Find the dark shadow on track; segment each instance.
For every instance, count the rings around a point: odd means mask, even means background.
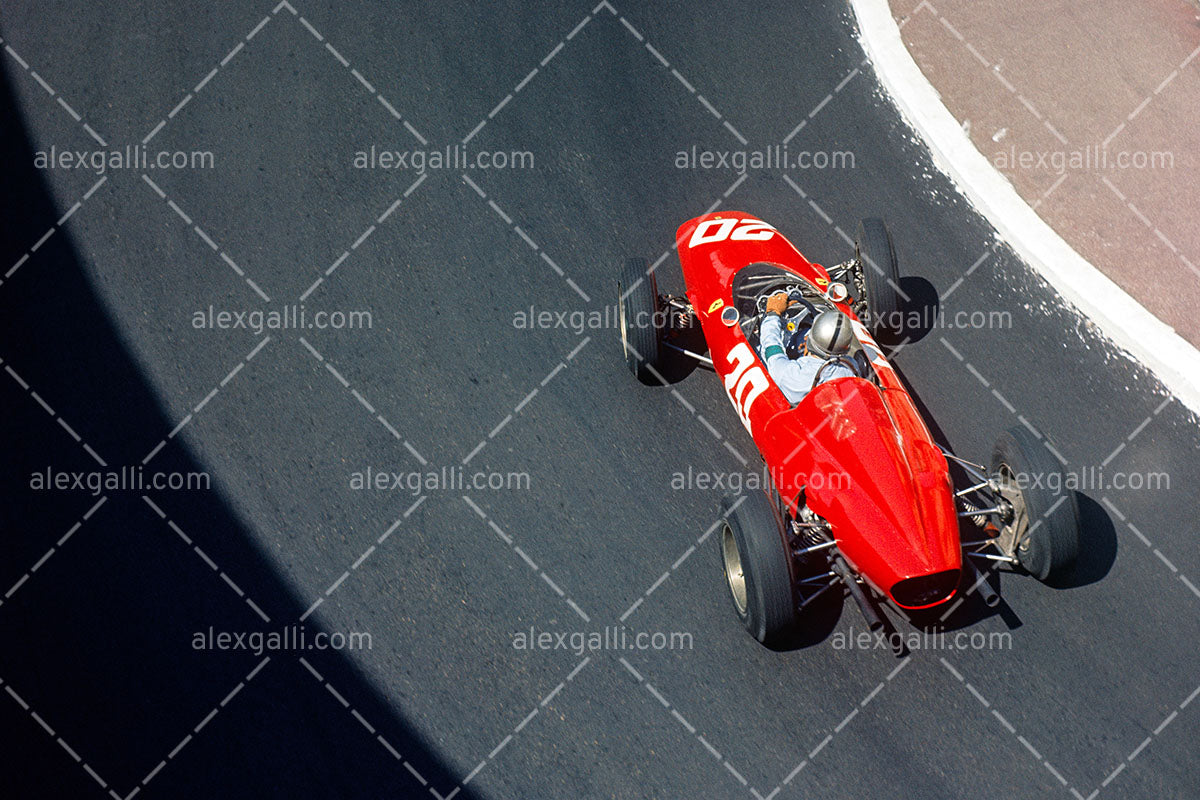
[[[179,420],[168,417],[94,288],[68,231],[60,229],[0,287],[0,359],[12,373],[0,374],[3,401],[0,527],[0,593],[0,680],[9,692],[0,698],[0,720],[7,742],[20,745],[20,756],[5,760],[5,797],[103,797],[109,790],[124,798],[158,768],[145,792],[170,797],[423,797],[427,791],[406,767],[405,761],[444,796],[461,780],[346,656],[329,650],[305,654],[308,661],[366,722],[361,722],[289,652],[271,654],[271,661],[224,704],[262,658],[247,650],[214,652],[193,648],[196,631],[278,631],[296,622],[313,599],[298,596],[217,490],[158,493],[152,498],[204,554],[203,558],[133,491],[115,491],[79,528],[72,528],[98,500],[88,490],[34,491],[30,486],[33,471],[83,471],[99,467],[56,419],[66,422],[115,469],[136,464]],[[62,215],[33,163],[33,152],[7,72],[0,65],[0,254],[6,270]],[[179,437],[162,450],[153,463],[156,469],[203,472]],[[221,576],[223,571],[272,618],[267,625]],[[105,791],[76,761],[74,753],[105,782]],[[381,736],[402,756],[397,759],[377,738]],[[322,629],[308,624],[309,641]]]
[[[660,373],[668,385],[681,382],[694,372],[701,364],[695,358],[675,350],[665,349],[663,366]],[[696,354],[708,356],[707,346],[701,329],[698,322],[691,327],[678,330],[665,340],[671,344]]]
[[[907,276],[899,278],[900,289],[907,298],[902,297],[900,310],[904,320],[904,336],[907,346],[921,342],[936,326],[941,313],[940,298],[935,286],[923,277]]]
[[[826,643],[838,624],[845,604],[844,591],[839,585],[817,597],[801,609],[797,621],[797,625],[791,636],[773,645],[769,648],[777,652],[787,652],[804,649]]]
[[[1098,582],[1108,574],[1116,560],[1118,545],[1116,531],[1111,517],[1101,504],[1084,493],[1075,491],[1078,506],[1081,532],[1081,545],[1079,555],[1069,571],[1046,584],[1060,589],[1075,588]]]

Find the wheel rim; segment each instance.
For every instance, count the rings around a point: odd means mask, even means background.
[[[724,571],[735,606],[740,614],[745,614],[747,605],[747,594],[746,581],[736,540],[730,526],[725,524],[722,535],[722,550]]]
[[[1007,555],[1012,556],[1027,552],[1029,547],[1028,529],[1029,523],[1025,498],[1008,464],[1001,464],[997,472],[997,482],[1000,496],[1011,505],[1012,512],[1010,521],[1004,525],[997,537],[1001,550]]]

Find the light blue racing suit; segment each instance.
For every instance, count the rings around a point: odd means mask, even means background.
[[[771,377],[792,405],[799,403],[810,390],[819,368],[824,360],[814,355],[803,355],[795,359],[789,359],[786,354],[784,336],[785,332],[782,318],[779,314],[767,313],[760,324],[760,345],[762,358],[767,367]],[[831,364],[822,375],[822,382],[836,378],[854,376],[853,371],[841,364]]]

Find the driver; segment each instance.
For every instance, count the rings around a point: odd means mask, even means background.
[[[795,359],[788,358],[785,348],[785,324],[782,315],[791,304],[786,292],[780,291],[771,296],[766,303],[766,311],[760,324],[760,340],[761,356],[772,378],[792,405],[798,404],[810,390],[820,367],[829,358],[847,355],[853,338],[850,321],[846,316],[835,310],[826,310],[817,315],[805,337],[805,353]],[[853,371],[843,364],[834,362],[822,374],[822,381],[855,375]]]

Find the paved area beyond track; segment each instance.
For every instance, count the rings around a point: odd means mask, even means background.
[[[890,0],[909,51],[981,152],[1011,181],[1020,195],[1078,252],[1193,345],[1200,346],[1200,126],[1200,8],[1185,0],[1100,0],[1090,3],[989,0]]]

